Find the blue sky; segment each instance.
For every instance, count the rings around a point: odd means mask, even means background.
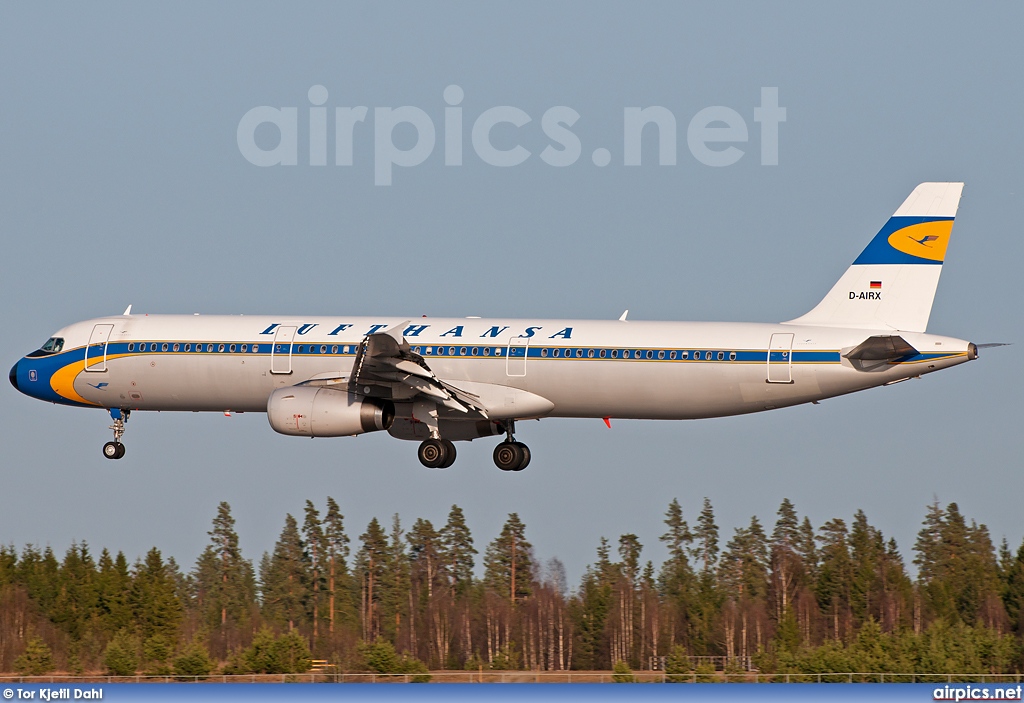
[[[981,342],[1020,342],[1022,153],[1021,7],[936,3],[669,4],[420,3],[93,5],[6,5],[0,23],[0,283],[7,330],[0,338],[0,356],[10,365],[66,323],[134,308],[135,312],[616,318],[628,307],[631,319],[779,321],[810,310],[919,181],[960,180],[967,182],[928,330]],[[2,390],[0,542],[50,544],[61,554],[74,538],[139,556],[154,544],[189,567],[202,549],[218,501],[231,502],[247,557],[271,549],[288,513],[335,496],[356,538],[372,517],[443,522],[451,503],[463,506],[481,552],[510,512],[519,512],[540,558],[560,557],[574,582],[593,557],[598,538],[636,532],[648,557],[660,562],[663,513],[674,496],[692,521],[705,495],[714,503],[724,540],[755,513],[769,526],[783,497],[817,525],[860,509],[908,555],[928,502],[952,502],[1016,547],[1021,543],[1021,370],[1017,346],[986,351],[978,362],[911,383],[758,416],[689,422],[542,421],[518,429],[534,453],[528,471],[504,475],[491,464],[492,441],[472,442],[448,472],[425,471],[415,459],[415,445],[382,436],[308,441],[274,435],[262,415],[136,414],[129,427],[126,459],[110,463],[99,454],[110,421],[100,413],[45,405]],[[375,107],[422,109],[436,127],[437,144],[421,165],[394,168],[392,186],[374,185]],[[298,110],[297,166],[254,167],[238,149],[237,127],[248,110],[263,105]],[[353,166],[334,166],[335,135],[329,130],[329,166],[309,166],[309,89],[324,86],[327,108],[367,106],[368,116],[353,132]],[[685,138],[691,118],[710,106],[728,106],[749,129],[737,163],[716,169],[693,157]],[[658,145],[645,133],[641,166],[624,166],[623,109],[657,105],[675,115],[676,165],[658,165]],[[474,153],[470,132],[476,118],[495,106],[514,106],[532,119],[520,128],[499,124],[491,134],[496,148],[525,147],[531,155],[518,167],[491,167]],[[565,168],[545,164],[542,115],[555,105],[575,109],[582,156]],[[778,166],[761,165],[757,109],[763,87],[776,87],[787,119],[779,128]],[[444,165],[445,87],[462,88],[463,165]],[[413,148],[417,132],[402,124],[391,134],[398,149]],[[605,168],[591,159],[598,147],[611,153]],[[255,139],[269,150],[274,136],[262,127]]]

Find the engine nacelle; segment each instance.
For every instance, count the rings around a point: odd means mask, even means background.
[[[349,392],[310,386],[278,388],[269,397],[267,408],[268,419],[274,431],[287,435],[313,437],[351,436],[369,432],[389,429],[394,421],[394,406],[390,401],[366,398]]]

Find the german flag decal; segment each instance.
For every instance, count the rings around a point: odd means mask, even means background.
[[[880,281],[871,281],[870,284],[870,289],[876,289],[880,290],[882,287],[882,282]]]

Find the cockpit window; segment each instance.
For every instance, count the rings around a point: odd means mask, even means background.
[[[41,347],[41,351],[52,353],[58,353],[62,351],[64,344],[64,338],[52,337],[47,340],[47,342]]]

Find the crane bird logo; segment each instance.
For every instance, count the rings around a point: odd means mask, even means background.
[[[930,243],[938,240],[940,236],[934,235],[927,235],[919,239],[914,239],[911,237],[912,241],[914,241],[923,246],[929,246],[930,248]]]

